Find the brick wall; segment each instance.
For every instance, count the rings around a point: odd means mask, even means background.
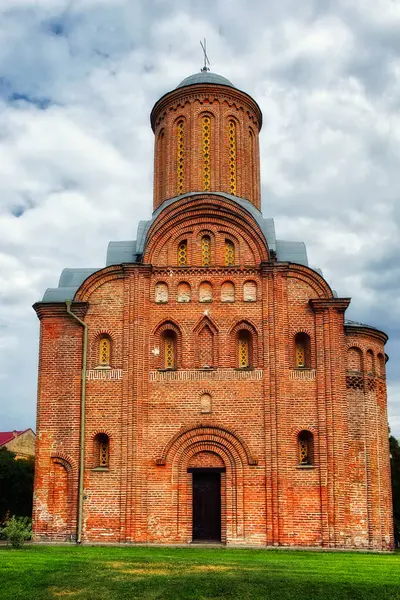
[[[144,265],[105,269],[91,286],[89,279],[78,295],[74,311],[85,310],[89,331],[88,373],[98,373],[97,378],[87,380],[86,454],[83,540],[87,541],[186,542],[191,540],[191,477],[188,467],[226,465],[222,486],[223,538],[225,542],[306,546],[391,548],[390,498],[384,374],[363,375],[363,389],[345,387],[349,365],[354,377],[354,348],[361,348],[362,358],[372,349],[379,367],[378,355],[383,353],[383,340],[366,332],[351,336],[343,326],[343,313],[348,301],[329,298],[322,278],[305,267],[272,262],[256,267],[209,267],[206,276],[213,286],[212,302],[201,303],[197,292],[207,270],[198,267],[167,270]],[[81,350],[82,330],[65,312],[65,307],[41,306],[41,338],[37,472],[35,500],[35,539],[69,539],[76,530],[76,510]],[[160,359],[160,328],[166,322],[179,329],[179,362],[177,370],[164,371]],[[254,347],[252,370],[238,370],[236,329],[244,324],[251,330]],[[296,369],[293,359],[295,334],[306,331],[311,343],[311,368]],[[313,434],[313,465],[299,465],[298,434],[305,429]],[[110,441],[108,469],[96,469],[95,435],[106,432]],[[104,332],[112,339],[111,369],[96,369],[99,339]],[[226,302],[219,292],[227,279],[235,286],[235,301]],[[160,279],[168,283],[168,302],[158,302],[154,291]],[[249,279],[257,285],[256,302],[244,300],[244,285]],[[183,278],[191,289],[190,301],[179,302],[178,288]],[[212,346],[213,368],[201,369],[199,361],[205,351],[209,357]],[[205,333],[208,340],[199,352]]]

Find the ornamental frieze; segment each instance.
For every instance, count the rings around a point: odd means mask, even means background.
[[[122,380],[122,369],[93,369],[86,371],[86,380]]]
[[[176,274],[181,279],[188,276],[197,275],[204,277],[205,275],[210,276],[218,276],[239,275],[248,276],[253,275],[255,276],[260,275],[261,269],[260,269],[253,266],[235,267],[224,266],[212,268],[214,267],[180,267],[153,267],[152,274],[155,277],[172,277]]]
[[[164,120],[169,112],[175,112],[179,109],[184,109],[187,104],[191,104],[194,101],[199,101],[201,105],[207,104],[209,105],[225,103],[227,105],[231,108],[233,107],[237,110],[245,113],[251,122],[258,126],[259,121],[250,104],[245,102],[242,98],[233,99],[232,96],[224,95],[220,93],[217,95],[210,95],[210,93],[198,92],[186,96],[182,96],[171,102],[168,107],[159,114],[154,124],[154,129],[157,129],[158,125]]]

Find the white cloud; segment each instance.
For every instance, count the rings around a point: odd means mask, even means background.
[[[276,217],[278,238],[303,239],[307,244],[310,263],[322,268],[330,284],[342,295],[353,297],[348,317],[368,321],[389,331],[389,410],[393,432],[400,436],[400,378],[395,369],[400,355],[400,282],[398,260],[400,249],[399,157],[400,151],[400,4],[389,0],[361,0],[356,3],[284,0],[278,3],[215,0],[213,7],[190,0],[135,2],[123,0],[0,0],[0,110],[2,126],[0,134],[0,344],[5,356],[0,365],[2,428],[21,428],[34,425],[38,323],[30,305],[41,297],[46,287],[56,286],[61,270],[67,266],[102,266],[109,239],[134,239],[138,220],[150,217],[152,206],[153,137],[148,115],[156,99],[203,64],[198,41],[206,35],[213,70],[227,77],[258,100],[264,115],[261,148],[264,215]]]

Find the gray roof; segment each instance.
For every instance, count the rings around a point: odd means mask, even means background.
[[[136,240],[131,241],[110,241],[108,245],[107,253],[106,258],[106,266],[115,265],[126,263],[131,263],[136,262]]]
[[[102,267],[97,268],[65,268],[62,272],[59,280],[58,287],[66,287],[64,288],[73,287],[79,287],[87,277],[88,277],[93,273],[101,269]]]
[[[348,319],[345,319],[345,325],[351,327],[357,327],[355,328],[361,327],[365,327],[371,329],[373,329],[379,331],[376,327],[360,322]]]
[[[306,248],[304,242],[294,242],[290,241],[276,240],[276,246],[277,260],[281,262],[292,262],[306,266],[308,266],[308,261]]]
[[[77,290],[84,281],[92,274],[101,269],[102,268],[65,268],[60,275],[58,286],[57,288],[48,288],[43,297],[43,302],[63,302],[66,300],[72,300]]]
[[[260,228],[270,249],[276,252],[277,260],[281,262],[291,262],[308,266],[307,252],[303,242],[296,242],[276,240],[274,222],[273,218],[264,218],[261,212],[248,200],[222,192],[208,192],[208,194],[226,198],[238,204],[252,216]],[[164,209],[182,198],[188,198],[199,194],[199,192],[191,192],[164,201],[153,214],[151,220],[139,222],[137,232],[137,240],[123,241],[111,241],[108,246],[106,261],[107,266],[139,262],[145,250],[148,232],[151,226]],[[74,295],[85,279],[101,268],[66,268],[61,274],[58,287],[46,290],[42,302],[63,302],[67,299],[73,299]]]
[[[208,71],[201,71],[187,77],[182,81],[179,84],[176,89],[183,87],[199,84],[215,84],[228,86],[235,87],[229,80],[224,77],[212,72]]]
[[[265,237],[268,241],[268,245],[271,250],[276,250],[276,246],[274,220],[271,218],[264,218],[262,214],[249,200],[223,192],[207,192],[207,195],[223,197],[238,204],[253,216],[263,233]],[[152,219],[149,221],[140,222],[138,227],[137,252],[139,254],[143,253],[147,233],[151,225],[161,212],[168,206],[181,199],[192,197],[205,192],[189,192],[179,196],[166,200],[153,212]]]
[[[65,302],[65,300],[73,300],[76,292],[79,286],[75,287],[68,287],[48,288],[45,293],[42,300],[44,302]]]

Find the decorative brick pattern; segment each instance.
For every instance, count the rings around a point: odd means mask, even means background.
[[[290,373],[290,377],[291,379],[304,380],[315,380],[317,371],[312,369],[302,370],[304,369],[300,370],[296,369],[298,370],[292,370]]]
[[[169,372],[150,372],[149,381],[197,381],[209,380],[220,381],[231,381],[233,380],[244,381],[252,380],[255,381],[263,379],[263,371],[259,369],[244,371],[229,369],[220,369],[216,370],[208,371],[189,370]]]
[[[184,193],[184,144],[184,121],[179,119],[177,126],[177,195]]]
[[[113,369],[107,370],[99,369],[90,370],[86,371],[86,376],[87,380],[122,380],[122,369]]]

